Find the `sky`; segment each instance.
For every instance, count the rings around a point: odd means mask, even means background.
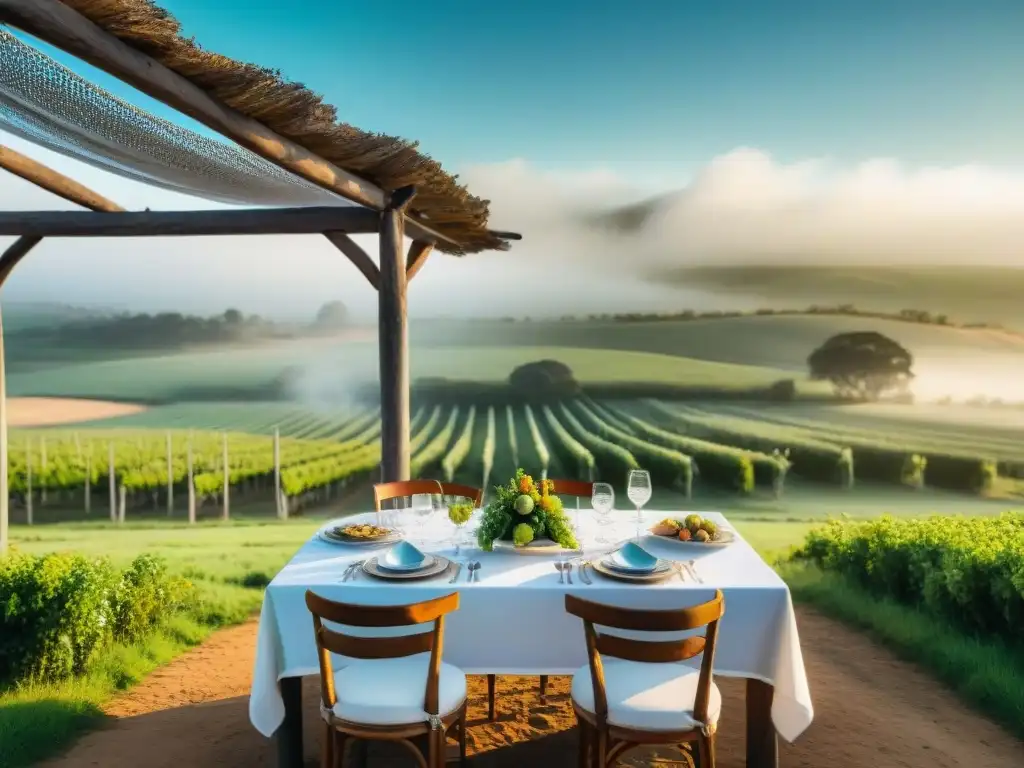
[[[344,120],[365,129],[413,138],[476,193],[492,200],[492,226],[522,232],[525,239],[508,254],[479,254],[460,261],[438,254],[417,277],[410,295],[410,313],[523,314],[568,302],[588,311],[687,306],[701,299],[646,282],[646,268],[660,264],[759,263],[765,260],[1024,264],[1024,102],[1016,96],[1024,63],[1024,2],[911,1],[838,3],[759,0],[681,3],[676,1],[471,3],[462,1],[365,3],[307,0],[282,13],[280,2],[214,3],[207,0],[162,0],[190,34],[208,49],[275,68],[325,95]],[[320,302],[340,297],[358,313],[373,313],[375,296],[351,266],[318,237],[44,243],[11,277],[4,298],[211,311],[229,305],[270,314],[313,313]],[[50,164],[128,207],[185,208],[211,205],[125,181],[0,134],[0,141]],[[630,237],[604,238],[580,226],[577,214],[665,193],[676,194],[645,230]],[[189,127],[195,125],[111,78],[43,44],[40,49],[122,98]],[[522,273],[548,269],[554,257],[581,271],[570,287],[553,282],[520,297],[506,287]],[[0,178],[0,208],[69,208],[17,179]]]

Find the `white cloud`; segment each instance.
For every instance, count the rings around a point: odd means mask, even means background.
[[[646,282],[648,270],[663,265],[783,262],[921,264],[978,263],[1024,264],[1024,173],[977,166],[909,169],[892,160],[876,159],[846,169],[817,158],[785,165],[758,150],[742,148],[712,159],[689,180],[680,179],[678,191],[641,231],[629,234],[602,233],[584,224],[582,215],[650,197],[652,191],[601,167],[578,173],[544,171],[521,159],[463,168],[460,177],[473,193],[492,200],[492,227],[521,232],[525,238],[508,253],[484,253],[457,260],[438,253],[417,277],[410,290],[410,311],[416,314],[524,314],[714,306],[708,298]],[[233,305],[249,311],[311,315],[321,302],[340,297],[357,313],[373,316],[377,297],[353,267],[320,237],[46,241],[13,275],[4,297],[206,311]],[[215,204],[140,185],[2,135],[1,141],[60,170],[128,208],[212,208]],[[0,207],[6,211],[73,207],[7,174],[0,177]],[[358,239],[372,256],[377,255],[373,237]]]

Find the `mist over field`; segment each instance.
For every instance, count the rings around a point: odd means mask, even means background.
[[[975,166],[911,169],[881,158],[846,167],[817,159],[784,163],[756,149],[740,148],[713,159],[669,190],[646,188],[602,169],[578,173],[546,171],[522,160],[465,167],[460,177],[475,194],[492,200],[492,227],[520,232],[525,238],[507,253],[482,253],[459,259],[436,253],[410,288],[409,305],[412,316],[557,316],[574,313],[731,309],[805,302],[820,282],[792,292],[765,278],[754,286],[742,273],[712,280],[665,274],[679,268],[794,265],[825,267],[1020,267],[1024,234],[1024,173]],[[320,237],[279,236],[132,240],[45,240],[13,275],[5,295],[16,301],[70,301],[148,311],[162,309],[202,313],[220,311],[227,305],[281,319],[308,316],[320,303],[340,297],[357,317],[373,320],[377,297],[354,268]],[[3,142],[64,170],[114,200],[135,208],[176,209],[219,206],[130,182],[3,135]],[[0,207],[8,210],[67,209],[73,207],[20,180],[8,177],[0,188]],[[864,285],[846,288],[823,290],[822,301],[845,303],[871,297]],[[944,283],[959,286],[961,306],[1003,279],[968,285],[954,278]],[[374,239],[356,238],[374,256]],[[898,309],[905,297],[898,291],[889,301]]]

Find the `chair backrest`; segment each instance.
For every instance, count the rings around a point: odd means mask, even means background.
[[[455,592],[445,596],[414,604],[383,606],[354,605],[330,600],[307,590],[305,597],[307,606],[312,615],[319,660],[323,705],[329,709],[334,707],[337,701],[330,653],[358,659],[376,659],[399,658],[427,652],[431,653],[425,692],[425,712],[438,715],[439,677],[443,645],[443,616],[459,608],[459,593]],[[390,637],[358,637],[324,627],[324,621],[356,627],[387,627],[410,626],[433,621],[435,626],[429,631]]]
[[[593,494],[593,483],[591,482],[567,479],[551,479],[553,486],[553,494],[560,495],[590,498]]]
[[[481,502],[483,493],[481,489],[470,486],[427,479],[414,480],[375,484],[374,491],[376,511],[380,512],[382,502],[398,498],[403,498],[423,494],[435,495],[440,493],[445,496],[457,496],[469,499],[478,507]]]
[[[606,605],[586,600],[571,594],[565,596],[565,610],[583,620],[595,698],[596,714],[603,724],[607,715],[607,704],[601,654],[636,662],[655,663],[669,663],[683,661],[703,654],[694,706],[694,720],[706,723],[711,687],[713,662],[719,621],[724,613],[724,595],[717,589],[714,598],[707,602],[686,608],[665,610],[633,609]],[[704,635],[669,640],[651,641],[630,639],[596,632],[595,625],[625,630],[659,632],[677,632],[707,627]]]

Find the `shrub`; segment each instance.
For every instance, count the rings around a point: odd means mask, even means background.
[[[783,379],[774,382],[767,388],[767,398],[772,401],[789,402],[795,399],[797,392],[796,382],[792,379]]]
[[[59,680],[84,673],[97,653],[112,640],[131,642],[141,638],[155,626],[162,617],[192,604],[194,593],[190,584],[182,578],[168,577],[163,560],[147,555],[139,556],[122,574],[106,559],[92,560],[78,554],[50,554],[43,556],[14,554],[0,561],[0,604],[3,614],[3,630],[0,634],[0,685],[5,686],[21,682],[42,682]]]
[[[934,615],[955,622],[969,630],[998,635],[1017,644],[1024,635],[1024,514],[1008,513],[998,517],[935,517],[924,520],[899,520],[888,516],[867,522],[833,522],[811,532],[796,556],[812,560],[821,568],[840,573],[878,594],[890,596],[900,602],[922,607]]]

